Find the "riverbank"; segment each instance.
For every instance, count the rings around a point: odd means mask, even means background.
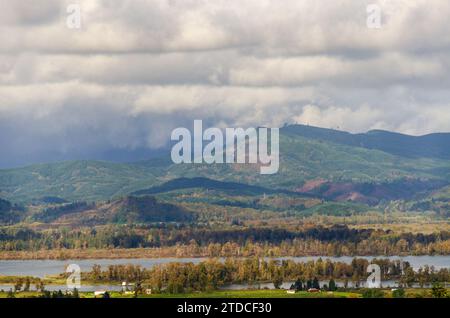
[[[40,290],[44,288],[50,292],[66,291],[66,280],[68,275],[64,273],[68,264],[77,264],[80,268],[82,285],[79,289],[80,292],[91,292],[101,290],[116,292],[122,290],[121,283],[139,281],[142,285],[171,294],[204,290],[258,290],[289,289],[292,285],[319,288],[326,290],[350,290],[366,287],[367,268],[370,263],[378,264],[383,275],[381,286],[385,288],[396,288],[408,286],[408,288],[430,288],[434,282],[441,282],[445,288],[450,279],[449,272],[450,257],[412,256],[402,258],[398,256],[387,258],[372,256],[355,258],[349,257],[332,258],[324,257],[270,258],[200,259],[187,258],[175,259],[171,258],[149,259],[121,259],[117,260],[105,259],[81,260],[50,260],[0,261],[0,290]]]
[[[0,251],[0,260],[53,260],[82,259],[124,259],[147,258],[164,258],[205,257],[201,254],[197,254],[190,256],[177,253],[176,248],[145,248],[123,249],[56,249],[48,250],[26,251]]]
[[[275,257],[279,258],[284,257],[349,257],[372,256],[370,254],[364,255],[328,255],[308,253],[297,253],[293,255],[275,254],[267,255],[264,253],[253,253],[250,255],[217,255],[211,256],[210,254],[199,252],[192,252],[188,253],[181,251],[176,247],[152,248],[114,249],[58,249],[30,251],[0,251],[0,260],[77,260],[100,259],[129,259],[158,258],[175,258],[173,259],[190,258],[237,257]],[[412,254],[404,253],[393,255],[381,255],[378,257],[389,257],[396,256],[400,257],[417,256],[450,256],[450,254],[442,254],[434,253],[430,254],[422,253],[414,253]]]

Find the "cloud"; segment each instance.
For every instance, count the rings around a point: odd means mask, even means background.
[[[450,35],[448,31],[449,2],[445,0],[336,1],[276,0],[217,1],[195,0],[81,0],[77,1],[61,0],[19,0],[2,2],[0,13],[0,146],[3,150],[0,167],[53,159],[102,158],[114,151],[130,152],[161,147],[167,144],[172,128],[192,125],[192,119],[203,119],[212,126],[276,126],[296,122],[357,132],[376,128],[416,134],[450,130]],[[82,29],[69,29],[66,24],[67,4],[78,2],[82,10]],[[366,5],[374,2],[382,9],[382,29],[371,29],[366,26]]]
[[[8,3],[2,2],[0,13],[0,25],[3,27],[30,27],[48,24],[53,22],[60,16],[63,9],[62,3],[57,0],[36,1],[32,0],[20,0],[16,1],[8,1]]]

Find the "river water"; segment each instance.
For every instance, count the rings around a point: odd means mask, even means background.
[[[98,259],[76,260],[0,260],[0,276],[32,276],[42,278],[46,276],[59,274],[64,272],[67,265],[71,264],[75,264],[79,265],[82,271],[90,271],[95,264],[102,266],[104,268],[110,265],[128,264],[139,265],[146,268],[150,268],[159,264],[165,264],[173,262],[196,263],[206,260],[206,258],[161,258],[147,259],[144,258],[140,259]],[[393,260],[399,259],[410,263],[413,268],[417,270],[420,267],[426,265],[434,266],[437,270],[441,268],[450,268],[450,256],[407,256],[403,257],[393,256],[356,256],[362,258],[370,260],[374,258],[381,258]],[[105,285],[103,286],[83,286],[80,291],[107,290],[120,290],[121,286],[111,285]],[[273,284],[270,283],[266,284],[259,284],[255,286],[243,285],[233,285],[226,287],[230,289],[261,288],[273,288]],[[283,257],[274,259],[281,260],[293,260],[297,262],[306,262],[312,260],[317,260],[319,257]],[[355,257],[348,257],[320,257],[328,260],[350,263]],[[65,289],[65,286],[55,286],[46,286],[48,290]],[[0,289],[8,290],[12,286],[8,285],[0,285]],[[383,286],[395,286],[395,282],[385,282]],[[288,289],[291,283],[287,282],[282,286]]]

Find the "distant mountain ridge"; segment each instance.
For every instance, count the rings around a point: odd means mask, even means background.
[[[353,134],[337,130],[321,128],[303,125],[293,125],[282,128],[283,133],[294,135],[299,135],[304,137],[322,140],[330,142],[370,149],[377,149],[391,154],[408,157],[420,157],[429,158],[450,159],[450,133],[436,133],[419,136],[413,136],[392,132],[381,130],[372,130],[366,133]]]

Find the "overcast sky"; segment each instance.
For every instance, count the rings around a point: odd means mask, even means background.
[[[146,150],[163,146],[169,141],[171,130],[178,126],[191,126],[194,118],[220,127],[277,126],[294,122],[355,132],[383,129],[417,135],[450,130],[450,1],[446,0],[313,0],[238,0],[85,0],[0,0],[0,167],[13,166],[32,162],[79,158],[112,158],[120,152],[131,153],[131,159],[146,156]],[[80,30],[67,27],[67,5],[78,2],[82,13]],[[381,9],[381,29],[367,27],[367,4],[376,3]]]

